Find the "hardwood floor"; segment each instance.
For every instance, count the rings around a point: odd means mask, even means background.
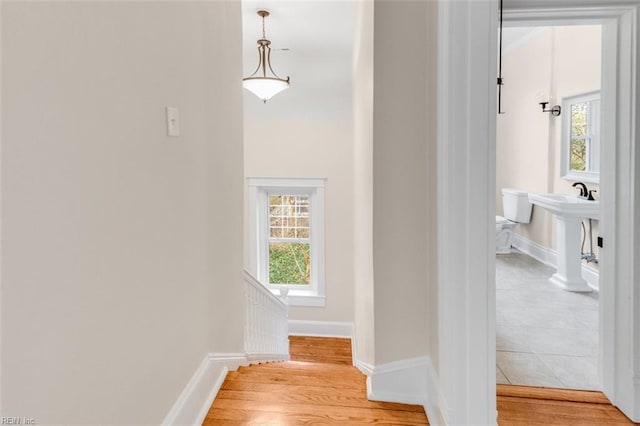
[[[299,336],[289,336],[290,352],[291,360],[300,361],[348,365],[353,365],[351,345],[351,340],[347,338],[326,338]]]
[[[351,346],[349,339],[334,339],[291,336],[290,341],[290,350],[292,361],[241,367],[238,371],[229,373],[204,421],[203,425],[293,425],[316,424],[355,424],[428,425],[427,418],[421,406],[369,401],[366,397],[366,377],[352,366]],[[633,424],[599,392],[573,391],[554,389],[498,385],[498,421],[500,426],[573,425],[626,425]]]
[[[497,389],[498,423],[502,426],[529,425],[533,426],[540,425],[629,425],[634,424],[615,407],[611,405],[608,399],[600,392],[542,388],[507,385],[498,385]]]
[[[419,406],[369,401],[366,397],[366,377],[352,366],[351,344],[349,339],[334,339],[290,336],[290,350],[292,361],[288,362],[263,364],[240,368],[237,372],[229,372],[203,424],[208,425],[239,425],[243,424],[262,425],[346,424],[427,425],[427,419],[423,408]]]

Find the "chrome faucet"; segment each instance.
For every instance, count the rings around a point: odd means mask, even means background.
[[[580,193],[579,197],[583,198],[587,198],[589,194],[589,192],[585,184],[581,182],[576,182],[571,186],[575,187],[580,186]]]

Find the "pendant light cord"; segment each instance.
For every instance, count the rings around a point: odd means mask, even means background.
[[[498,88],[498,114],[505,114],[502,110],[501,100],[503,80],[502,73],[502,67],[503,45],[503,0],[500,0],[499,4],[500,10],[499,38],[499,72],[497,80]]]

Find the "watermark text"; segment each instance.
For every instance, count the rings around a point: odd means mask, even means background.
[[[0,425],[35,425],[37,424],[35,420],[35,419],[27,417],[14,417],[2,416],[4,417],[0,417]]]

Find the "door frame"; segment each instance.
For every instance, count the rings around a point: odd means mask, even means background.
[[[440,0],[439,7],[438,85],[438,286],[440,413],[447,424],[496,424],[495,339],[495,171],[497,26],[498,0]],[[615,70],[603,68],[603,93],[603,121],[616,124],[603,129],[603,139],[616,140],[615,148],[602,151],[601,199],[603,223],[600,233],[606,241],[601,253],[603,263],[600,277],[601,371],[603,390],[609,399],[634,421],[640,421],[640,265],[634,265],[634,259],[640,255],[640,183],[640,149],[635,125],[639,121],[637,24],[640,2],[628,2],[624,5],[608,6],[606,0],[594,1],[587,7],[570,0],[532,0],[527,2],[527,8],[505,7],[505,20],[533,23],[578,21],[603,24],[603,46],[613,43],[617,48],[604,51],[603,63],[615,64]]]

